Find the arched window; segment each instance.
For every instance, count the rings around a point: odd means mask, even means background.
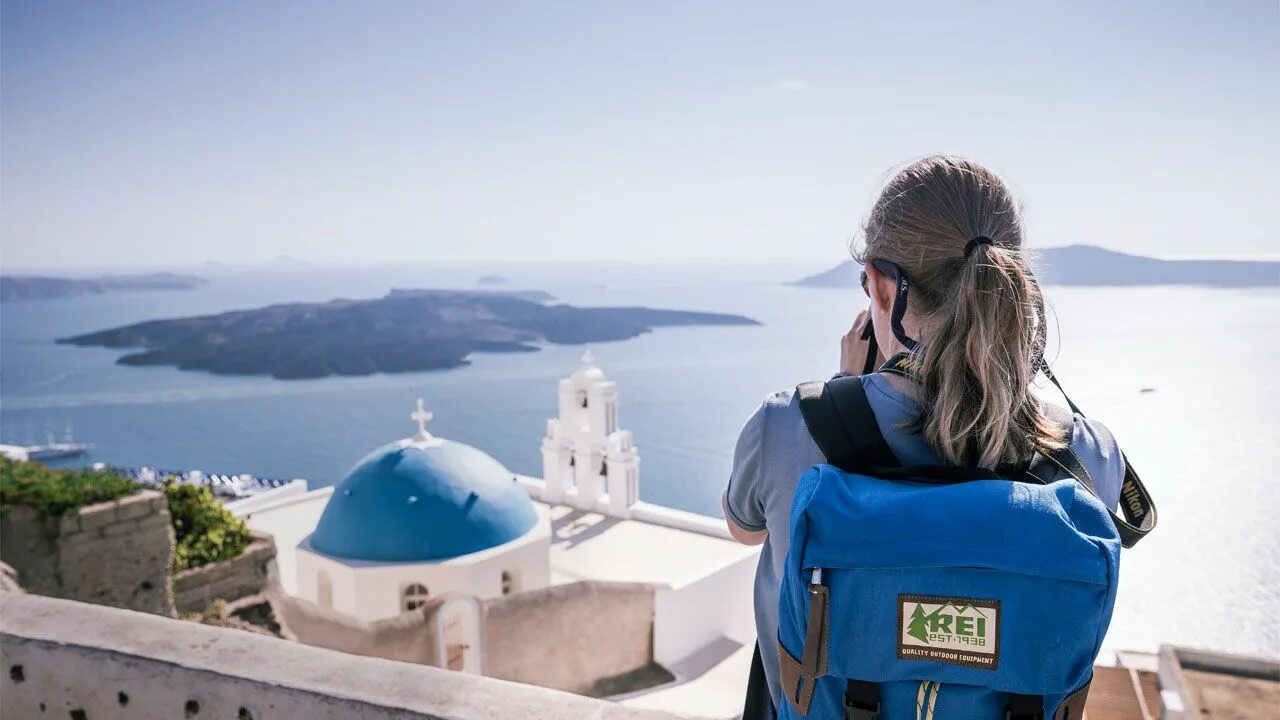
[[[584,391],[579,391],[578,394],[579,401],[582,408],[588,408],[588,394]]]
[[[332,608],[333,604],[332,597],[332,582],[327,572],[323,570],[317,572],[316,581],[316,592],[317,604],[326,608]]]
[[[412,583],[405,586],[402,592],[402,607],[404,611],[410,611],[415,610],[425,605],[429,596],[429,592],[427,587],[418,583]]]
[[[518,589],[514,575],[514,573],[510,571],[503,571],[501,575],[501,591],[503,595],[509,595],[517,591]]]

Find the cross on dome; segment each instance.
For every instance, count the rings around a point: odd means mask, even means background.
[[[591,350],[587,349],[583,354],[581,360],[582,364],[587,367],[591,367],[595,365],[595,359],[594,355]]]
[[[427,423],[433,419],[433,413],[425,410],[423,398],[417,398],[417,409],[409,417],[418,424],[419,432],[416,439],[420,441],[432,440],[432,436],[427,430]]]

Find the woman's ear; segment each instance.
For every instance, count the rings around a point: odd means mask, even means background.
[[[897,288],[897,282],[869,264],[866,269],[868,276],[868,288],[871,301],[880,314],[887,316],[891,311]]]

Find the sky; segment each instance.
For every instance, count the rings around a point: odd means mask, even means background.
[[[156,2],[4,0],[0,20],[0,257],[2,267],[189,266],[208,262],[257,263],[282,255],[336,264],[470,260],[644,260],[842,258],[878,188],[897,165],[934,152],[961,152],[1009,177],[1025,202],[1029,244],[1041,248],[1082,242],[1159,257],[1280,257],[1280,3],[1256,2],[693,2]]]

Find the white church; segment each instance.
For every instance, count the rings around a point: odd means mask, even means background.
[[[422,399],[410,417],[418,432],[373,450],[333,486],[308,491],[303,484],[229,504],[253,529],[275,536],[280,587],[301,604],[369,628],[426,611],[433,622],[434,665],[503,677],[504,658],[484,656],[505,651],[494,616],[495,608],[519,607],[534,622],[551,611],[538,603],[571,602],[574,590],[597,582],[643,594],[649,614],[644,637],[633,637],[674,680],[618,699],[630,705],[729,715],[742,698],[715,693],[715,682],[739,689],[748,669],[753,638],[752,582],[759,549],[741,546],[729,539],[722,520],[645,503],[639,499],[639,451],[630,432],[619,428],[619,387],[607,379],[588,351],[578,369],[558,384],[558,416],[549,420],[541,447],[543,477],[517,476],[479,448],[433,435]],[[594,613],[569,622],[599,632],[622,620],[582,599],[572,612]],[[494,606],[511,596],[518,604]]]

